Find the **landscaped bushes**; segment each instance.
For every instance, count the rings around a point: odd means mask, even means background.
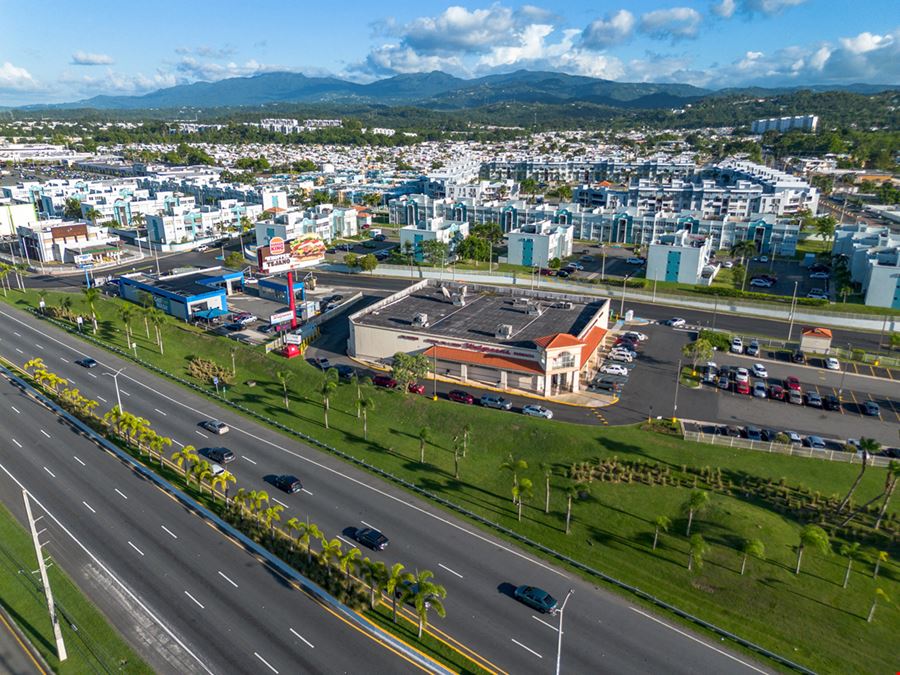
[[[719,351],[728,351],[730,347],[731,337],[729,334],[705,329],[701,329],[698,336],[698,339],[708,341],[712,347]]]

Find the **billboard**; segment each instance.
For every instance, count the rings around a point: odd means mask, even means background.
[[[282,312],[276,313],[271,315],[269,319],[269,323],[274,325],[275,324],[283,323],[291,321],[294,317],[294,313],[289,310]]]
[[[278,237],[273,238],[268,246],[261,246],[257,248],[257,260],[260,272],[268,274],[277,273],[314,265],[323,261],[326,249],[325,243],[316,235],[305,235],[286,242]]]

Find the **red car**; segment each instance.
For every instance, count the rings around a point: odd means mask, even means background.
[[[408,390],[410,393],[419,394],[421,395],[425,394],[425,386],[419,383],[411,382],[408,386]]]
[[[548,268],[541,268],[540,273],[540,275],[545,276],[554,276],[556,275],[556,271]]]
[[[452,401],[472,405],[474,404],[474,399],[472,395],[464,391],[460,390],[451,390],[448,394],[448,398]]]
[[[769,387],[768,397],[773,400],[783,401],[785,397],[785,391],[780,385],[774,384]]]
[[[397,387],[397,381],[389,376],[387,375],[375,375],[372,380],[373,384],[376,386],[393,389]]]
[[[751,390],[749,382],[735,382],[735,389],[736,393],[741,394],[745,394],[749,395],[751,392]]]
[[[787,389],[792,390],[801,391],[801,386],[799,380],[795,376],[790,376],[785,379],[785,385]]]

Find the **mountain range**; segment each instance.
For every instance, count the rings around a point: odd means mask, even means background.
[[[399,75],[365,84],[361,84],[333,77],[312,77],[292,72],[278,72],[173,86],[137,96],[113,96],[103,95],[69,103],[25,106],[26,109],[74,109],[133,110],[188,107],[201,108],[252,106],[280,103],[308,103],[413,105],[439,110],[464,109],[499,103],[536,103],[559,104],[583,102],[623,108],[662,108],[679,107],[708,96],[743,93],[753,96],[771,95],[799,89],[732,89],[715,91],[678,83],[626,83],[561,73],[520,70],[511,73],[491,75],[474,79],[464,79],[439,71]],[[838,90],[867,94],[898,88],[887,85],[853,84],[853,85],[804,87],[815,91]]]

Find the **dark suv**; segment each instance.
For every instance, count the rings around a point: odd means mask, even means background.
[[[374,550],[383,550],[388,544],[389,540],[380,531],[367,527],[357,531],[356,536],[356,540],[360,543]]]
[[[213,447],[205,449],[202,453],[211,460],[220,464],[227,464],[235,459],[235,455],[230,449],[222,447]]]
[[[302,485],[300,481],[296,476],[285,474],[274,477],[273,484],[278,488],[288,493],[294,493],[298,492],[302,489]]]

